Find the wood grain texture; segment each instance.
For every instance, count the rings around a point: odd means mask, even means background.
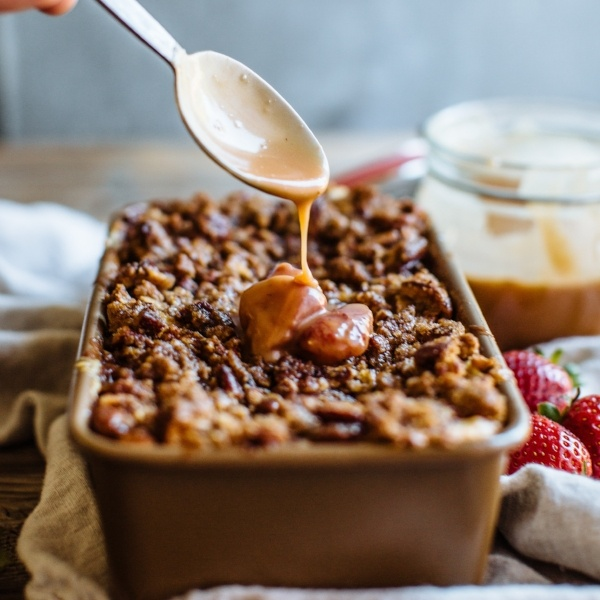
[[[44,472],[44,460],[33,445],[27,445],[0,450],[0,597],[4,599],[21,597],[23,588],[28,579],[27,571],[16,555],[16,542],[24,521],[39,500]]]

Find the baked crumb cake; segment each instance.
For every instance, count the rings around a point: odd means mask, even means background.
[[[217,202],[202,194],[188,201],[157,202],[128,208],[113,225],[112,239],[117,239],[117,264],[106,274],[101,327],[90,352],[100,363],[100,389],[91,411],[90,426],[96,433],[131,443],[178,444],[189,448],[268,447],[290,444],[369,441],[404,447],[450,446],[490,436],[501,429],[506,420],[507,400],[497,387],[504,375],[499,363],[481,354],[478,339],[456,320],[450,294],[431,270],[428,218],[414,203],[381,194],[374,188],[332,188],[329,199],[321,199],[313,206],[309,235],[309,265],[332,309],[353,303],[367,305],[373,314],[373,329],[365,352],[336,364],[321,364],[286,351],[273,362],[252,354],[238,323],[239,296],[251,285],[268,277],[280,262],[299,264],[300,242],[296,210],[293,203],[239,192]]]

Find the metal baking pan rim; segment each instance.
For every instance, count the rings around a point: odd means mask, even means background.
[[[487,439],[475,442],[468,442],[449,447],[430,447],[421,449],[396,447],[391,444],[372,442],[298,442],[273,448],[255,448],[188,449],[177,446],[145,445],[124,442],[107,438],[90,430],[88,425],[90,410],[84,405],[85,390],[93,386],[92,375],[84,373],[76,376],[75,393],[80,398],[75,398],[70,417],[70,427],[73,438],[84,453],[120,462],[159,464],[184,468],[223,467],[279,467],[330,466],[334,464],[340,468],[375,463],[383,465],[404,465],[409,466],[445,463],[468,459],[474,460],[512,449],[522,442],[528,428],[528,423],[511,404],[509,421],[503,430]]]

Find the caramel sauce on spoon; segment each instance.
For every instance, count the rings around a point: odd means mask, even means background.
[[[267,83],[243,64],[229,57],[209,51],[189,55],[180,51],[174,62],[177,102],[183,120],[191,134],[206,153],[234,176],[261,191],[300,203],[311,202],[326,189],[329,179],[329,166],[323,150],[312,132],[288,103]]]

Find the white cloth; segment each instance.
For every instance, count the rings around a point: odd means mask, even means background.
[[[34,438],[48,461],[41,501],[25,523],[18,544],[19,555],[32,575],[26,591],[28,599],[43,600],[47,598],[109,600],[107,564],[99,519],[84,464],[70,440],[65,415],[66,397],[85,304],[97,267],[106,227],[86,216],[60,206],[44,204],[26,206],[0,200],[0,447]],[[502,477],[503,502],[499,523],[499,539],[490,557],[485,586],[430,587],[351,591],[277,589],[231,586],[187,593],[184,600],[365,600],[546,599],[600,600],[600,482],[531,465],[513,476]],[[565,358],[578,362],[589,390],[600,391],[600,337],[559,340],[555,342],[565,349]]]

